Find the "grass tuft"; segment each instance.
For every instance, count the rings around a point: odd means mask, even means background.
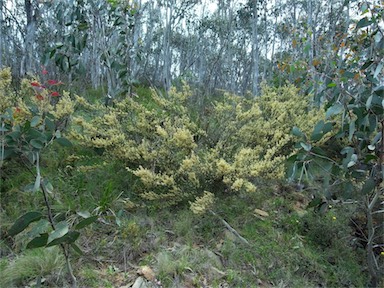
[[[30,281],[39,277],[46,277],[54,273],[58,273],[64,266],[64,258],[61,252],[56,246],[52,248],[47,248],[27,250],[22,254],[13,260],[12,260],[7,263],[4,261],[1,262],[0,277],[0,287],[17,287],[25,281]]]

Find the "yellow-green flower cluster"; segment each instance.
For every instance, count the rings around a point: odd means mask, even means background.
[[[200,215],[205,213],[207,210],[211,209],[211,208],[214,203],[214,198],[215,198],[213,193],[206,191],[205,190],[203,196],[199,197],[198,196],[194,202],[190,202],[190,208],[194,214]]]
[[[7,109],[13,107],[15,98],[10,88],[11,82],[12,81],[11,72],[10,68],[5,68],[0,70],[0,114],[4,113]]]
[[[64,91],[58,102],[55,106],[55,108],[51,113],[55,118],[56,119],[61,119],[65,117],[71,116],[74,112],[75,103],[71,100],[69,93],[70,92]]]

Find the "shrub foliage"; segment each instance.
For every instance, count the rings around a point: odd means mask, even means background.
[[[122,161],[128,173],[132,173],[138,177],[140,184],[134,193],[152,204],[164,206],[177,204],[188,201],[200,196],[206,191],[216,194],[221,193],[254,193],[263,180],[283,179],[285,174],[284,162],[293,152],[294,136],[290,134],[292,127],[297,126],[303,131],[308,131],[322,117],[316,108],[311,107],[309,99],[299,95],[297,89],[292,86],[277,88],[264,87],[262,96],[257,98],[240,97],[226,93],[221,100],[210,103],[200,112],[192,107],[192,93],[186,85],[180,90],[172,88],[166,97],[152,90],[151,103],[156,103],[150,107],[140,99],[128,98],[116,102],[110,107],[83,102],[83,109],[93,111],[94,118],[75,117],[71,137],[86,146],[101,149],[112,158]]]

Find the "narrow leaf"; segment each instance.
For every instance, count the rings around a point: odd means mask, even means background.
[[[48,240],[48,233],[45,233],[33,239],[27,244],[26,248],[29,249],[37,248],[42,247],[46,245]]]
[[[71,247],[74,249],[77,254],[82,255],[83,255],[83,253],[81,249],[74,243],[71,243]]]
[[[65,147],[71,147],[72,145],[72,143],[66,138],[62,137],[60,138],[56,138],[56,141],[61,145]]]
[[[376,68],[374,74],[374,76],[372,77],[376,78],[382,70],[382,69],[384,65],[384,64],[382,61]]]
[[[365,70],[366,69],[372,64],[373,64],[373,61],[372,60],[368,60],[362,65],[361,70]]]
[[[89,217],[85,219],[84,219],[78,223],[75,227],[75,229],[81,229],[91,224],[97,220],[98,218],[98,216],[93,216]]]
[[[34,224],[32,229],[27,233],[29,238],[34,238],[42,234],[47,233],[50,227],[50,224],[48,220],[44,218],[42,218],[35,224]]]
[[[69,244],[73,243],[79,238],[80,234],[79,232],[75,231],[71,231],[59,238],[57,238],[50,242],[48,242],[47,247],[48,247],[61,244],[64,243]]]
[[[37,139],[32,139],[30,142],[31,146],[35,148],[40,150],[41,149],[44,147],[44,143],[41,141]]]
[[[54,240],[62,237],[66,234],[67,234],[69,230],[68,223],[65,221],[61,221],[63,222],[60,222],[56,225],[56,229],[50,234],[48,240],[48,244]]]
[[[8,233],[10,236],[14,236],[18,234],[23,231],[26,227],[28,227],[30,223],[40,220],[43,217],[42,213],[34,211],[30,212],[29,212],[18,218],[9,230]]]
[[[371,96],[367,99],[366,104],[366,108],[368,111],[371,107],[373,96],[374,95],[369,95]]]
[[[50,130],[52,133],[55,129],[55,125],[53,121],[48,118],[45,118],[45,124],[49,131]]]
[[[356,29],[358,29],[366,27],[372,24],[372,21],[371,21],[367,19],[369,18],[365,17],[361,19],[360,19],[356,26]]]
[[[349,124],[349,135],[348,140],[351,141],[356,130],[355,124],[355,120],[352,120]]]

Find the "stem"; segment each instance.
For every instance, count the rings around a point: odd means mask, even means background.
[[[5,140],[4,136],[5,134],[5,130],[4,132],[5,125],[4,121],[2,121],[1,126],[2,130],[1,145],[1,153],[0,168],[3,166],[4,157],[5,153]]]
[[[378,171],[379,178],[376,184],[373,194],[372,199],[368,198],[367,205],[367,228],[368,232],[367,253],[367,257],[368,267],[371,277],[371,284],[374,288],[379,284],[380,274],[380,269],[375,256],[373,248],[374,248],[375,230],[374,223],[373,214],[379,213],[383,210],[374,211],[376,205],[379,201],[381,195],[383,194],[384,190],[380,188],[380,185],[383,180],[382,178],[384,166],[384,120],[381,120],[381,129],[382,135],[379,148]]]
[[[43,180],[40,175],[39,156],[39,152],[37,152],[36,155],[37,156],[36,167],[37,177],[40,177],[40,186],[43,193],[44,201],[47,208],[47,212],[49,221],[54,231],[55,229],[55,224],[53,218],[51,206],[48,199],[48,192]],[[68,245],[60,244],[60,246],[63,252],[66,261],[66,265],[71,282],[72,286],[72,288],[77,288],[77,280],[73,273],[73,270],[70,261],[70,256],[69,249]]]
[[[368,202],[367,209],[367,228],[368,232],[367,253],[367,257],[368,267],[371,277],[371,283],[372,287],[377,287],[378,281],[378,273],[379,269],[375,256],[373,248],[374,241],[373,241],[375,234],[375,230],[373,222],[372,210],[378,198],[374,197],[372,201]],[[378,194],[376,191],[375,196]]]

